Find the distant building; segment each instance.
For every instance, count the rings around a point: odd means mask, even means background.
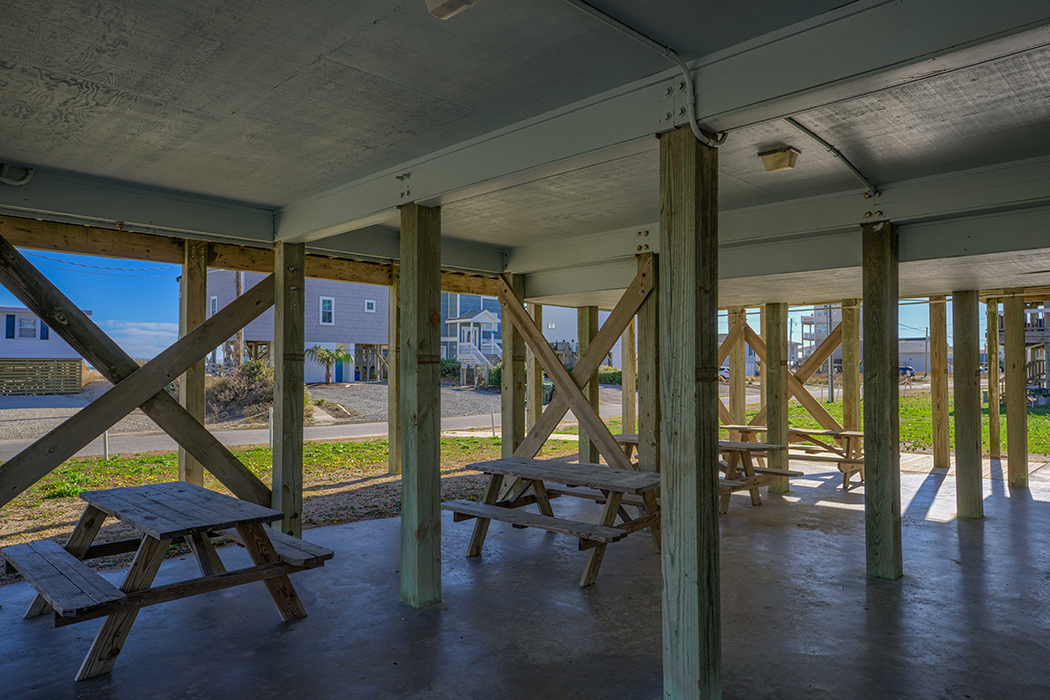
[[[4,321],[4,332],[0,340],[0,394],[59,394],[80,393],[83,363],[79,354],[28,309],[20,307],[0,307],[0,316]]]
[[[388,347],[388,287],[307,278],[305,286],[305,350],[317,345],[327,349],[342,349],[354,357],[353,367],[338,363],[333,369],[333,382],[347,382],[385,379],[385,359]],[[247,358],[267,359],[272,351],[274,327],[274,312],[272,307],[245,327],[244,334]],[[209,303],[208,318],[234,300],[236,287],[235,272],[226,270],[209,270],[207,291]],[[305,365],[305,381],[309,383],[324,382],[325,366],[307,357]],[[263,273],[243,272],[242,290],[247,290],[266,277]],[[219,363],[232,358],[232,343],[227,342],[221,355],[217,352],[210,356],[213,362]]]
[[[441,292],[441,359],[455,359],[462,363],[490,367],[500,363],[502,356],[502,339],[501,308],[497,298],[477,295]]]

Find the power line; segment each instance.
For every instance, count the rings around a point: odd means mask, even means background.
[[[93,270],[119,270],[125,272],[163,272],[172,270],[174,266],[167,265],[159,268],[109,268],[95,264],[87,264],[83,262],[77,262],[38,253],[31,251],[23,251],[28,255],[32,255],[35,257],[41,257],[47,260],[51,260],[65,264],[74,264],[79,268],[90,268]]]
[[[38,264],[37,267],[59,270],[60,271],[94,275],[142,279],[149,278],[172,278],[172,273],[168,272],[162,274],[148,275],[150,274],[138,275],[102,272],[98,272],[87,270],[80,270],[61,267],[45,264]],[[144,272],[149,271],[144,269]]]

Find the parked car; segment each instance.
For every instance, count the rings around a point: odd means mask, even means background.
[[[718,371],[718,376],[720,381],[728,382],[730,377],[729,369],[726,367],[720,367]]]
[[[913,367],[909,366],[899,366],[899,373],[902,378],[909,378],[914,377],[916,373]]]

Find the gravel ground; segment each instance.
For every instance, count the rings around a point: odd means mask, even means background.
[[[370,422],[385,421],[387,417],[387,384],[374,382],[357,382],[349,384],[312,385],[308,387],[312,397],[341,405],[356,414],[352,422]],[[500,413],[500,393],[481,390],[452,388],[444,386],[441,389],[441,402],[442,416],[446,417],[485,414],[491,412]]]
[[[0,396],[0,440],[36,439],[46,434],[112,387],[108,382],[96,382],[87,386],[80,395],[30,396]],[[159,427],[140,411],[136,410],[127,416],[110,429],[110,434],[150,432],[159,431]]]

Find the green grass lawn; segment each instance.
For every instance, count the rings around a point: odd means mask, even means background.
[[[99,457],[73,458],[54,470],[18,499],[24,505],[38,504],[45,499],[77,497],[81,491],[131,486],[177,480],[178,476],[178,453],[157,454],[118,455],[108,460]],[[388,448],[385,439],[347,442],[309,442],[304,445],[304,480],[339,470],[364,471],[387,468]],[[493,458],[499,455],[500,438],[442,438],[442,458],[473,461]],[[247,449],[232,449],[233,454],[264,482],[269,482],[272,464],[272,452],[267,446]],[[205,475],[210,487],[218,489],[218,484],[211,475]]]
[[[914,396],[900,396],[900,439],[902,451],[932,450],[932,395],[926,394]],[[1032,408],[1027,411],[1029,452],[1039,454],[1050,454],[1050,408]],[[796,402],[790,402],[789,407],[789,422],[792,427],[817,428],[822,427]],[[983,407],[982,412],[982,429],[984,452],[988,452],[988,407]],[[842,402],[822,405],[837,421],[842,422]],[[1005,411],[1001,409],[1001,443],[1004,450],[1006,441],[1006,420]],[[954,446],[954,425],[949,422],[950,444]],[[953,411],[953,400],[949,394],[949,411]],[[748,419],[752,418],[758,411],[748,410]]]

